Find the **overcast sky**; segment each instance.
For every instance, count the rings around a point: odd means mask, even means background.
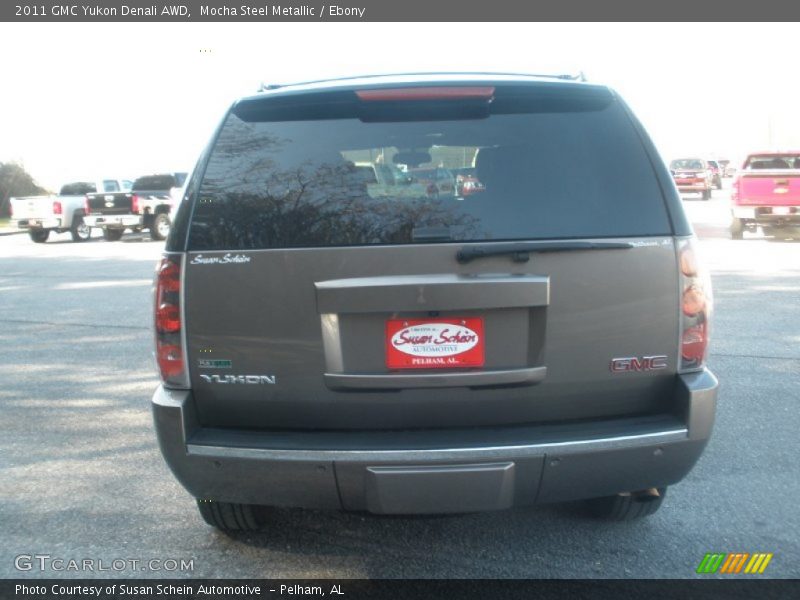
[[[255,92],[260,82],[289,82],[358,74],[419,71],[585,72],[590,81],[609,84],[622,94],[650,132],[665,159],[688,154],[713,154],[738,160],[746,151],[775,147],[800,147],[800,86],[795,75],[800,27],[796,24],[492,24],[463,23],[217,23],[109,24],[1,23],[0,28],[1,88],[0,99],[0,161],[20,161],[41,184],[53,189],[70,180],[107,176],[134,177],[156,171],[189,170],[229,103],[239,95]]]

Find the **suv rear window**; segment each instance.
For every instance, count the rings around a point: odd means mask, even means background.
[[[444,100],[430,112],[417,114],[403,102],[374,103],[367,114],[354,99],[316,101],[312,95],[283,99],[259,98],[238,106],[228,115],[212,150],[195,203],[188,243],[189,250],[248,249],[418,243],[424,241],[470,241],[668,235],[671,230],[660,188],[639,136],[625,110],[606,89],[571,91],[507,86],[498,88],[493,102],[482,109]],[[481,185],[478,192],[460,198],[454,174],[472,168]]]

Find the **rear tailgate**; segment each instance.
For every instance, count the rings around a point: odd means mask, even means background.
[[[230,114],[212,152],[192,214],[184,271],[187,360],[199,420],[206,426],[284,429],[413,429],[522,424],[650,414],[668,411],[677,369],[679,293],[674,240],[661,189],[642,143],[625,111],[605,88],[558,85],[492,89],[491,108],[474,95],[462,103],[450,94],[427,113],[428,105],[352,105],[353,115],[340,97],[335,116],[321,123],[328,103],[258,100]],[[483,189],[463,200],[455,197],[412,197],[407,186],[373,195],[354,165],[397,163],[407,168],[475,168]],[[656,355],[666,368],[612,373],[612,359],[635,357],[637,365]],[[565,245],[549,252],[493,252],[511,243]],[[459,260],[459,251],[474,251],[474,261]]]
[[[523,267],[502,256],[462,266],[456,262],[457,245],[373,248],[365,261],[359,248],[313,249],[292,252],[192,253],[187,257],[186,282],[189,366],[203,421],[221,426],[322,429],[411,428],[546,422],[664,411],[673,386],[677,355],[676,266],[672,241],[665,236],[633,249],[537,254]],[[465,369],[390,369],[387,363],[391,338],[386,325],[395,320],[436,322],[481,319],[484,365]],[[655,372],[612,374],[609,363],[615,357],[666,355],[669,368]],[[449,374],[450,381],[435,380]]]
[[[738,195],[737,204],[741,205],[762,206],[800,206],[800,170],[754,170],[741,170],[738,182]]]
[[[674,172],[674,178],[678,184],[683,183],[692,183],[696,181],[701,181],[705,180],[705,174],[694,169],[684,170],[680,169],[676,169]]]
[[[127,214],[131,213],[133,193],[129,192],[116,192],[114,193],[96,193],[87,195],[90,214],[114,215]]]
[[[40,219],[54,216],[53,207],[53,202],[57,200],[57,196],[47,196],[23,197],[10,199],[13,215],[13,219],[17,220]]]

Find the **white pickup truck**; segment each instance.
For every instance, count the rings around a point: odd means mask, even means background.
[[[10,198],[13,223],[17,228],[27,230],[31,239],[37,243],[45,243],[52,230],[59,233],[70,231],[73,242],[87,241],[91,235],[91,229],[84,221],[85,209],[87,194],[101,191],[105,192],[126,191],[131,189],[131,182],[127,180],[113,179],[104,179],[97,181],[82,181],[65,184],[57,195]]]

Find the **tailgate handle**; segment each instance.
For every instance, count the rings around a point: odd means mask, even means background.
[[[412,374],[350,374],[326,373],[323,377],[328,388],[336,390],[389,390],[452,387],[468,387],[473,388],[518,385],[534,385],[544,380],[547,370],[545,366],[505,370]]]
[[[549,305],[549,277],[536,275],[516,275],[510,274],[483,275],[434,274],[436,275],[368,277],[315,282],[319,314],[368,313],[372,312],[387,313],[407,311],[452,310],[534,307]]]

